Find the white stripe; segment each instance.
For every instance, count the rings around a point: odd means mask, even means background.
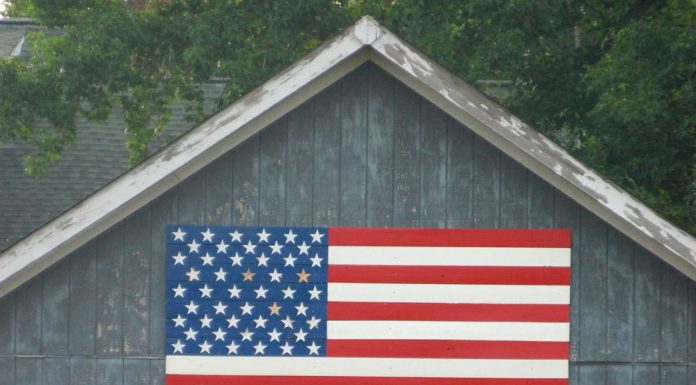
[[[395,284],[335,283],[329,282],[328,287],[328,301],[339,302],[390,302],[413,303],[479,303],[502,304],[569,304],[569,286],[546,285],[469,285],[447,284]]]
[[[472,247],[406,247],[384,246],[330,246],[328,251],[329,255],[329,260],[332,265],[400,265],[423,266],[543,266],[570,267],[570,248],[530,248]]]
[[[398,340],[475,340],[498,341],[550,341],[565,342],[569,341],[569,323],[519,322],[477,322],[443,321],[327,321],[327,339],[363,339],[370,340],[375,339]]]
[[[564,360],[462,359],[381,358],[308,357],[257,357],[191,356],[166,356],[166,373],[184,375],[251,375],[280,376],[359,376],[382,377],[489,378],[493,372],[497,378],[552,378],[563,379],[568,378],[568,362]]]

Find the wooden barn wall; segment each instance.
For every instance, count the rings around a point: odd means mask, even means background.
[[[113,385],[163,384],[164,360],[165,225],[176,223],[208,224],[324,226],[328,225],[369,226],[496,228],[568,228],[572,230],[571,342],[571,384],[696,385],[696,284],[640,247],[409,90],[371,64],[362,67],[80,249],[0,301],[0,385]]]

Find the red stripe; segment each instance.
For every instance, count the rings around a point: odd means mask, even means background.
[[[390,357],[461,358],[492,359],[568,359],[568,342],[512,341],[430,340],[327,340],[327,356],[342,357]]]
[[[509,229],[441,229],[387,228],[339,228],[329,228],[329,244],[333,246],[440,246],[463,247],[556,247],[565,248],[570,247],[570,231],[554,229],[529,229],[525,230]]]
[[[514,304],[447,304],[425,303],[381,303],[359,302],[328,302],[327,314],[328,320],[402,320],[425,321],[452,321],[547,322],[569,322],[569,305],[540,305],[530,304],[526,305]]]
[[[374,266],[352,265],[329,265],[328,274],[328,282],[373,283],[412,283],[435,284],[486,284],[509,285],[570,285],[570,268],[566,267],[503,267],[481,266]]]
[[[166,385],[258,385],[262,384],[269,385],[304,385],[311,384],[334,385],[461,385],[568,385],[568,379],[501,379],[489,378],[485,379],[479,378],[414,378],[392,377],[351,377],[303,376],[231,376],[199,375],[178,375],[166,374]]]

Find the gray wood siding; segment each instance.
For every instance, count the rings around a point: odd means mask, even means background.
[[[574,202],[373,65],[363,66],[326,90],[83,247],[47,271],[0,300],[0,385],[81,384],[163,384],[165,225],[173,223],[260,225],[319,225],[510,228],[569,228],[572,232],[571,339],[571,384],[616,384],[677,385],[696,384],[696,285]]]

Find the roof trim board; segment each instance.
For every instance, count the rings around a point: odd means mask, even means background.
[[[588,209],[692,279],[696,281],[696,239],[668,222],[631,196],[573,158],[564,150],[407,44],[367,15],[337,36],[286,70],[192,130],[138,166],[132,169],[0,254],[0,298],[188,177],[365,62],[371,60],[440,108]]]

